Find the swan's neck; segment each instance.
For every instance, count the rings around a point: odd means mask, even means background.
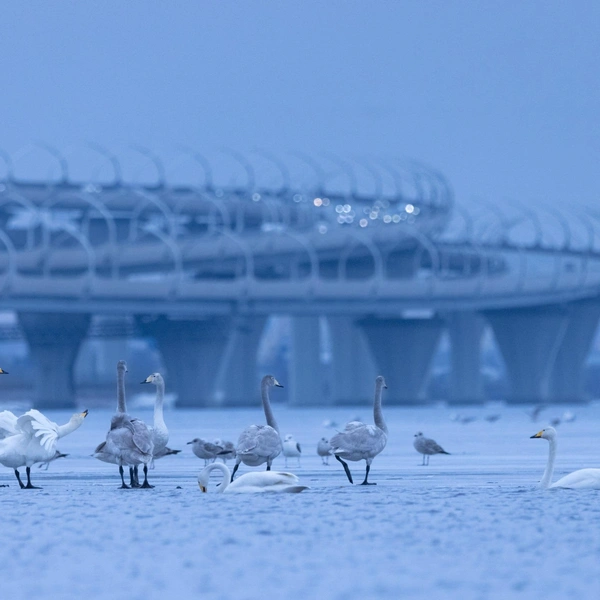
[[[225,464],[221,463],[212,463],[206,468],[210,474],[213,470],[217,470],[221,471],[223,475],[223,479],[217,489],[217,493],[222,493],[226,490],[230,483],[231,476],[231,472]]]
[[[552,480],[555,460],[556,455],[557,443],[555,439],[549,439],[549,451],[548,460],[544,474],[540,482],[540,487],[544,488],[548,488],[550,485]]]
[[[126,413],[125,387],[124,376],[124,371],[119,369],[117,372],[117,413]]]
[[[387,434],[388,433],[388,429],[383,417],[382,408],[382,385],[376,385],[374,405],[374,421],[376,426],[382,430]]]
[[[268,390],[269,386],[267,383],[262,383],[261,388],[261,394],[264,412],[266,419],[267,424],[277,431],[279,434],[279,429],[276,421],[273,414],[270,403],[269,398],[269,394]]]
[[[70,420],[67,424],[61,425],[57,427],[58,433],[58,437],[61,438],[76,430],[76,429],[80,427],[83,421]]]
[[[163,410],[164,400],[164,396],[165,388],[164,381],[158,381],[157,384],[156,395],[154,409],[154,428],[159,429],[166,430],[166,425],[164,421]]]

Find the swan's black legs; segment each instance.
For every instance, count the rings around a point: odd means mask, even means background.
[[[137,488],[141,487],[139,483],[138,474],[138,469],[137,465],[134,467],[130,467],[130,484],[131,488]]]
[[[372,483],[368,482],[368,475],[370,470],[370,466],[367,462],[366,469],[365,478],[361,485],[377,485],[376,483]]]
[[[236,463],[233,470],[231,477],[231,481],[233,481],[235,475],[239,467],[240,463],[238,462],[236,462]]]
[[[147,476],[148,468],[146,464],[145,463],[143,468],[144,476],[144,481],[142,485],[141,484],[141,488],[152,488],[155,486],[153,486],[148,483]]]
[[[347,463],[341,459],[338,455],[335,455],[335,457],[343,466],[346,473],[348,479],[351,484],[353,484],[353,481],[352,476],[348,467]]]
[[[27,484],[25,487],[25,489],[42,489],[40,488],[32,485],[30,475],[30,467],[26,467],[27,480]]]
[[[268,461],[267,464],[266,470],[269,471],[271,470],[271,462]],[[286,465],[287,467],[287,463],[286,461]]]
[[[21,489],[24,489],[25,487],[21,480],[19,471],[16,468],[14,471],[19,484]]]
[[[122,486],[118,489],[129,489],[131,488],[127,485],[126,484],[124,480],[124,470],[122,465],[119,466],[119,471],[122,481]]]

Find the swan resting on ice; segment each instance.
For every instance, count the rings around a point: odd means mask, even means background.
[[[600,468],[586,468],[575,471],[563,477],[554,483],[551,483],[556,455],[557,444],[556,440],[557,434],[556,430],[552,427],[548,427],[531,436],[531,439],[538,438],[549,440],[549,453],[548,460],[544,474],[540,483],[540,487],[545,489],[550,488],[593,489],[600,489]]]
[[[378,376],[375,381],[374,418],[375,425],[370,425],[357,421],[352,421],[346,424],[345,430],[332,437],[330,441],[333,455],[343,466],[349,482],[353,484],[353,479],[347,464],[343,459],[353,461],[366,460],[365,478],[361,485],[377,485],[367,481],[372,461],[385,447],[387,442],[388,430],[384,420],[381,407],[382,395],[382,389],[388,389],[383,376]]]
[[[223,479],[217,489],[217,493],[270,493],[274,492],[289,493],[298,493],[309,488],[306,486],[298,485],[299,480],[297,476],[290,473],[270,471],[256,472],[252,472],[241,475],[235,480],[231,482],[231,473],[226,464],[214,462],[205,467],[198,477],[198,484],[202,492],[207,492],[210,474],[214,470],[222,471]]]

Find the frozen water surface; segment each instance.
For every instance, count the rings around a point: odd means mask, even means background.
[[[2,531],[0,583],[1,598],[104,599],[328,599],[332,600],[406,598],[448,599],[567,598],[600,598],[600,490],[538,490],[535,486],[544,469],[548,448],[547,441],[528,439],[546,423],[542,418],[562,414],[566,407],[550,408],[533,424],[522,407],[467,408],[462,413],[478,419],[465,425],[450,419],[451,408],[384,408],[390,431],[388,446],[374,462],[370,478],[379,485],[370,487],[350,486],[339,463],[323,466],[315,451],[318,438],[334,433],[322,425],[328,419],[341,424],[356,416],[372,422],[368,407],[292,409],[274,406],[282,434],[293,433],[303,446],[302,468],[291,468],[311,489],[295,495],[235,495],[201,494],[195,481],[202,464],[185,444],[195,437],[234,439],[244,426],[263,419],[260,408],[229,411],[169,411],[165,417],[171,432],[170,447],[183,449],[182,454],[160,460],[151,475],[154,490],[119,490],[117,468],[88,457],[97,443],[103,441],[112,411],[93,410],[80,430],[62,440],[59,448],[71,456],[51,465],[47,473],[34,467],[34,481],[42,490],[19,490],[11,470],[0,470],[0,501]],[[576,408],[577,420],[560,425],[556,478],[578,468],[600,465],[600,404]],[[436,439],[452,456],[432,456],[430,466],[424,468],[411,443],[416,430]],[[362,481],[365,463],[349,463],[357,481]],[[488,423],[481,418],[493,411],[502,415],[496,423]],[[47,412],[53,420],[67,421],[68,412]],[[151,411],[131,411],[150,422]],[[283,470],[283,457],[277,458],[274,469]]]

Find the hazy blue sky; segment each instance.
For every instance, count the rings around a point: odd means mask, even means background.
[[[12,152],[35,138],[64,147],[73,142],[94,140],[116,149],[134,141],[165,153],[181,142],[204,150],[225,145],[244,150],[260,145],[280,153],[294,148],[311,152],[332,151],[347,156],[414,157],[439,168],[449,178],[459,198],[577,201],[591,202],[599,198],[600,148],[600,3],[596,1],[357,1],[346,0],[250,1],[6,1],[2,2],[0,118],[2,124],[0,146]]]

